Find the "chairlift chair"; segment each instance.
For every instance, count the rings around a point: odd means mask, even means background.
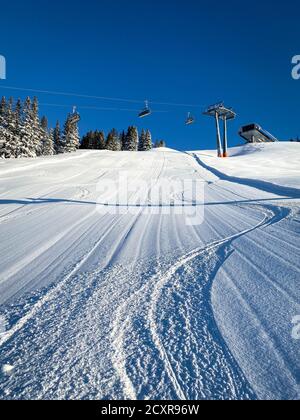
[[[190,125],[194,123],[195,122],[195,118],[192,116],[190,112],[189,112],[185,123],[186,125]]]
[[[145,101],[145,109],[140,112],[139,114],[139,118],[143,118],[150,115],[151,113],[151,108],[150,110],[148,101]]]
[[[77,110],[77,106],[73,106],[72,115],[71,113],[70,119],[71,123],[77,124],[80,120],[81,119],[79,114]]]

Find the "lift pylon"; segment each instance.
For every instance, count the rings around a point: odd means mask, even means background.
[[[217,142],[218,157],[228,157],[228,145],[227,124],[227,120],[232,120],[236,118],[236,113],[230,108],[225,107],[223,103],[218,103],[207,108],[203,115],[214,117],[216,122]],[[220,122],[219,124],[220,119],[223,120],[223,148],[222,143],[220,129]]]

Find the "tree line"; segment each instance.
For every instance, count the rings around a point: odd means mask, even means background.
[[[27,97],[24,103],[19,99],[15,102],[12,97],[7,101],[3,96],[0,103],[0,158],[16,158],[27,157],[50,156],[56,154],[75,152],[80,147],[80,138],[78,129],[79,115],[75,112],[68,114],[62,130],[58,120],[54,129],[48,127],[48,121],[46,117],[39,118],[39,108],[38,99]]]
[[[120,134],[116,129],[112,129],[106,137],[103,131],[89,131],[82,139],[80,148],[83,149],[105,150],[116,151],[148,151],[153,148],[166,147],[165,141],[156,141],[153,145],[151,131],[143,129],[139,135],[137,127],[130,126],[127,131],[122,131]]]

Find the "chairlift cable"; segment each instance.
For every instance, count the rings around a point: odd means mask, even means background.
[[[83,105],[85,106],[77,105],[78,110],[90,110],[107,111],[128,112],[132,112],[136,113],[140,111],[141,110],[130,108],[117,108],[105,107],[89,106]],[[56,107],[67,108],[71,109],[74,105],[59,104],[53,103],[39,103],[40,106],[49,107]],[[169,111],[163,110],[156,110],[151,112],[155,113],[169,113]]]
[[[0,88],[9,90],[22,91],[52,95],[65,96],[82,98],[89,99],[105,100],[110,101],[121,102],[134,103],[139,104],[145,101],[141,100],[124,98],[109,97],[90,95],[75,93],[56,91],[36,89],[19,87],[8,86],[0,85]],[[201,107],[198,105],[192,104],[176,103],[168,102],[148,101],[148,104],[166,106],[182,107],[197,108]]]

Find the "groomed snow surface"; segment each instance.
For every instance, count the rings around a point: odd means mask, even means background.
[[[300,161],[299,144],[284,143],[233,148],[230,159],[217,159],[214,152],[181,153],[167,148],[146,153],[83,151],[73,154],[38,159],[0,161],[0,399],[299,399],[300,361],[300,342],[293,334],[293,319],[300,315],[299,202]],[[187,206],[204,211],[203,223],[188,224],[175,206],[168,207],[164,197],[158,202],[152,202],[151,189],[163,179],[172,182],[185,179],[196,181],[204,186],[204,199],[190,203],[187,193],[179,190],[176,199],[181,196]],[[120,172],[128,174],[130,194],[127,204],[119,200],[117,188],[103,189],[107,181],[118,181]],[[137,179],[146,181],[146,188],[136,191],[135,183]],[[117,201],[120,215],[111,211]],[[107,210],[100,212],[96,203],[102,203]]]

